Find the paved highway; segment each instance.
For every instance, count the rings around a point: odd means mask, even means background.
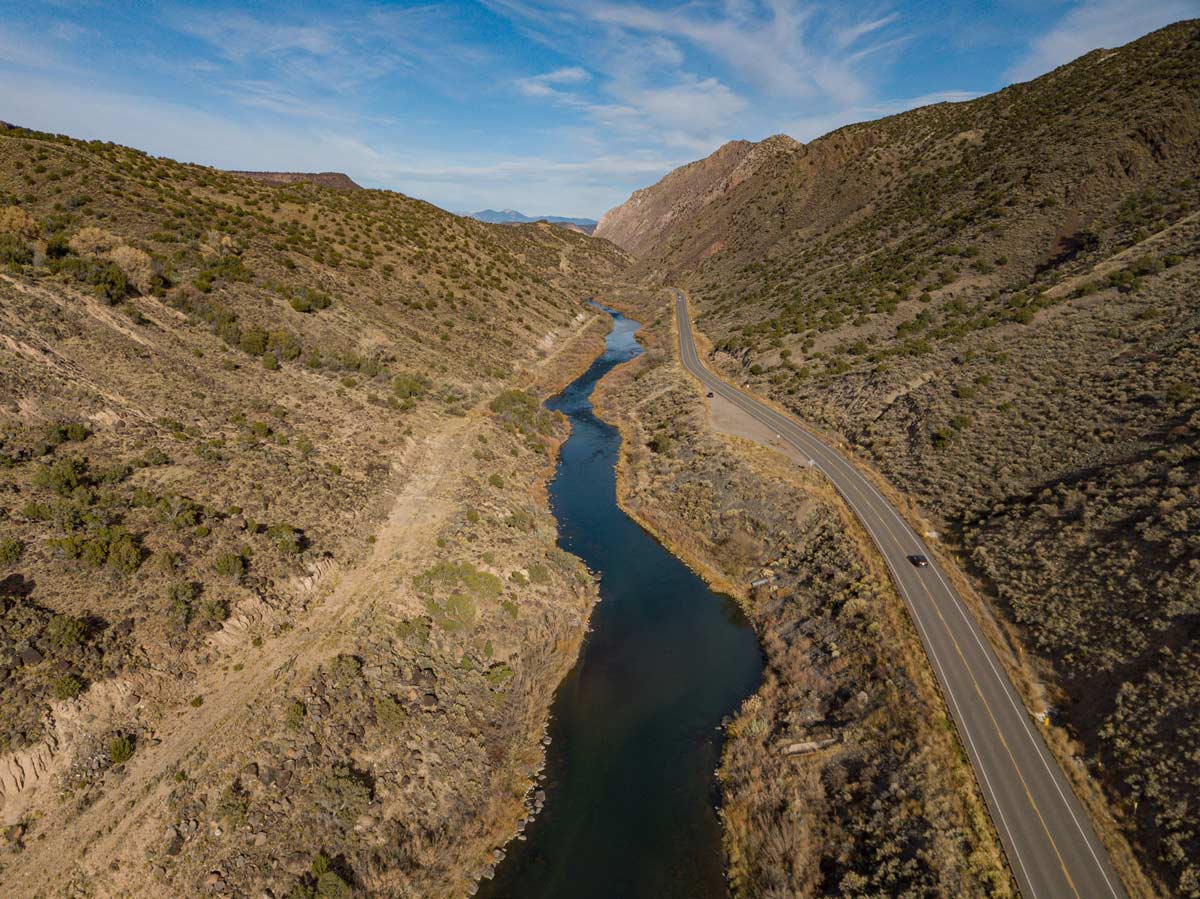
[[[675,290],[681,364],[707,387],[778,433],[824,473],[850,505],[883,554],[923,642],[1001,838],[1014,876],[1025,899],[1126,899],[1124,890],[1085,812],[975,620],[922,541],[870,481],[834,449],[793,420],[720,379],[706,368],[697,354],[685,297]],[[929,558],[929,567],[917,568],[906,557],[917,553]]]

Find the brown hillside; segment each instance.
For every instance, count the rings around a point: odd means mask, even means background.
[[[733,376],[842,437],[862,456],[916,501],[1032,656],[1080,756],[1108,792],[1126,833],[1170,895],[1199,896],[1200,764],[1191,748],[1200,740],[1200,541],[1200,328],[1200,22],[1174,24],[1118,50],[1098,50],[1037,80],[973,101],[940,105],[841,129],[794,151],[764,153],[751,173],[734,185],[726,174],[751,153],[738,143],[669,176],[608,214],[599,232],[635,251],[645,277],[691,288],[700,327],[716,343],[715,361]]]
[[[494,228],[388,191],[336,191],[308,183],[271,185],[118,147],[13,129],[0,132],[0,827],[0,894],[101,896],[342,895],[348,881],[375,895],[465,895],[527,812],[520,799],[536,772],[551,693],[573,660],[596,588],[577,560],[558,551],[543,488],[563,425],[522,388],[563,382],[598,336],[578,298],[601,291],[627,264],[616,246],[546,225]]]

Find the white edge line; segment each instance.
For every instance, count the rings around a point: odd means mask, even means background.
[[[872,532],[860,509],[848,495],[838,490],[871,535],[877,546],[881,551],[885,564],[892,573],[893,579],[906,604],[909,608],[910,616],[920,630],[924,640],[927,652],[936,666],[945,690],[959,718],[963,723],[961,729],[968,743],[971,753],[976,759],[975,767],[992,797],[995,808],[1012,848],[1012,852],[1023,875],[1032,899],[1037,899],[1037,894],[1019,851],[1012,831],[1008,824],[996,792],[991,783],[974,742],[951,683],[946,676],[944,667],[932,644],[931,640],[908,592],[901,580],[898,572],[892,564],[878,539]],[[807,451],[797,441],[789,437],[789,442],[798,450]],[[770,422],[763,421],[750,410],[743,408],[743,411],[758,419],[761,423],[770,426]],[[708,386],[718,388],[723,387],[730,389],[724,382],[716,383],[708,382]],[[698,354],[695,354],[696,364],[707,374],[707,370],[700,364]],[[822,473],[837,487],[832,478],[822,469]],[[751,397],[745,397],[751,403],[757,402]],[[705,382],[704,378],[700,375],[699,380]],[[821,448],[826,448],[817,441]],[[720,381],[713,376],[714,380]]]
[[[1024,704],[1018,705],[1013,697],[1014,688],[1008,678],[998,671],[993,655],[984,644],[978,632],[978,625],[967,616],[961,600],[944,578],[938,565],[934,559],[934,572],[980,649],[994,675],[1001,686],[1001,690],[1021,721],[1025,732],[1061,800],[1077,829],[1114,899],[1121,899],[1121,894],[1115,889],[1093,844],[1096,837],[1093,827],[1091,835],[1083,827],[1072,804],[1065,794],[1046,757],[1045,741],[1034,735],[1029,725],[1029,713]],[[752,397],[746,398],[802,432],[849,474],[867,487],[913,541],[917,548],[928,552],[928,549],[894,507],[885,499],[872,482],[847,461],[799,424],[759,402]],[[690,331],[690,318],[684,309]],[[1076,802],[1080,801],[1072,790]],[[677,293],[677,297],[682,301],[681,295]]]

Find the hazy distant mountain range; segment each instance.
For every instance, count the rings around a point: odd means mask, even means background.
[[[598,222],[592,219],[585,218],[554,216],[529,216],[512,209],[498,210],[489,209],[466,214],[480,221],[497,224],[522,223],[532,223],[538,221],[546,221],[553,224],[564,226],[571,226],[588,234],[592,234]]]

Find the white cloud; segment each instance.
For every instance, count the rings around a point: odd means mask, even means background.
[[[1195,0],[1139,0],[1135,3],[1130,0],[1083,0],[1074,4],[1052,29],[1033,41],[1027,54],[1006,72],[1009,77],[1016,81],[1034,78],[1095,49],[1117,47],[1164,26],[1200,14],[1200,7]]]
[[[647,118],[661,128],[677,130],[686,133],[715,133],[727,128],[748,106],[748,102],[715,78],[707,78],[699,81],[679,83],[657,88],[629,88],[621,91],[621,99],[640,116]]]
[[[880,0],[852,7],[801,0],[482,0],[549,51],[544,69],[530,70],[520,54],[501,53],[473,19],[440,4],[360,7],[298,15],[172,7],[165,24],[188,35],[186,53],[142,54],[138,67],[118,73],[86,70],[100,61],[69,46],[75,33],[70,28],[42,35],[42,46],[0,22],[0,64],[5,72],[0,117],[43,129],[118,141],[161,154],[228,168],[343,170],[363,184],[396,188],[455,209],[508,206],[538,213],[599,213],[679,164],[704,156],[731,138],[760,138],[782,130],[807,140],[843,124],[966,95],[957,92],[880,102],[878,82],[897,49],[912,37],[914,25]],[[523,134],[509,133],[488,105],[494,99],[522,104]],[[162,85],[177,81],[185,101],[166,101]],[[122,92],[103,85],[129,85],[135,77],[160,79]],[[411,96],[425,90],[443,95],[436,104]]]
[[[588,81],[591,77],[586,70],[580,67],[566,67],[538,75],[519,79],[515,82],[519,91],[530,97],[551,97],[568,98],[569,96],[555,89],[555,85],[573,85]]]
[[[592,0],[584,5],[566,0],[485,0],[489,5],[565,58],[586,59],[594,76],[585,83],[553,84],[544,76],[520,79],[516,88],[528,98],[573,110],[611,142],[657,146],[701,156],[731,138],[779,132],[781,122],[795,118],[797,104],[814,110],[810,115],[837,116],[836,111],[858,108],[871,102],[872,86],[863,72],[868,58],[874,65],[906,40],[899,14],[869,5],[848,13],[797,0],[691,0],[664,6],[618,0]]]
[[[155,154],[227,169],[302,171],[344,171],[365,186],[390,188],[431,201],[448,209],[480,209],[489,206],[506,206],[546,214],[597,214],[621,201],[631,192],[678,164],[680,160],[647,153],[600,154],[572,162],[538,155],[493,159],[485,148],[476,159],[460,156],[448,160],[444,153],[417,145],[383,147],[346,133],[343,127],[305,118],[279,125],[234,120],[187,106],[36,75],[6,77],[6,94],[0,102],[0,118],[26,127],[88,139],[110,140]]]
[[[260,17],[232,9],[226,12],[177,10],[167,16],[171,26],[207,44],[215,58],[233,68],[266,67],[284,84],[304,85],[313,90],[349,93],[396,72],[420,76],[429,83],[451,86],[467,68],[488,59],[487,51],[460,40],[457,21],[442,7],[433,5],[399,9],[383,8],[304,17]]]
[[[555,84],[576,84],[588,80],[590,76],[586,70],[580,67],[568,67],[559,69],[539,76],[544,82]]]
[[[864,46],[861,42],[899,22],[895,13],[835,22],[815,5],[793,0],[773,0],[727,4],[692,3],[664,10],[601,1],[581,5],[581,16],[635,33],[658,35],[688,43],[730,69],[739,79],[772,96],[804,98],[826,97],[836,102],[854,102],[865,96],[868,87],[852,63],[894,42],[888,39]]]
[[[861,21],[835,30],[835,45],[842,48],[848,47],[857,42],[859,38],[879,30],[897,21],[898,13],[891,13],[872,20]]]

